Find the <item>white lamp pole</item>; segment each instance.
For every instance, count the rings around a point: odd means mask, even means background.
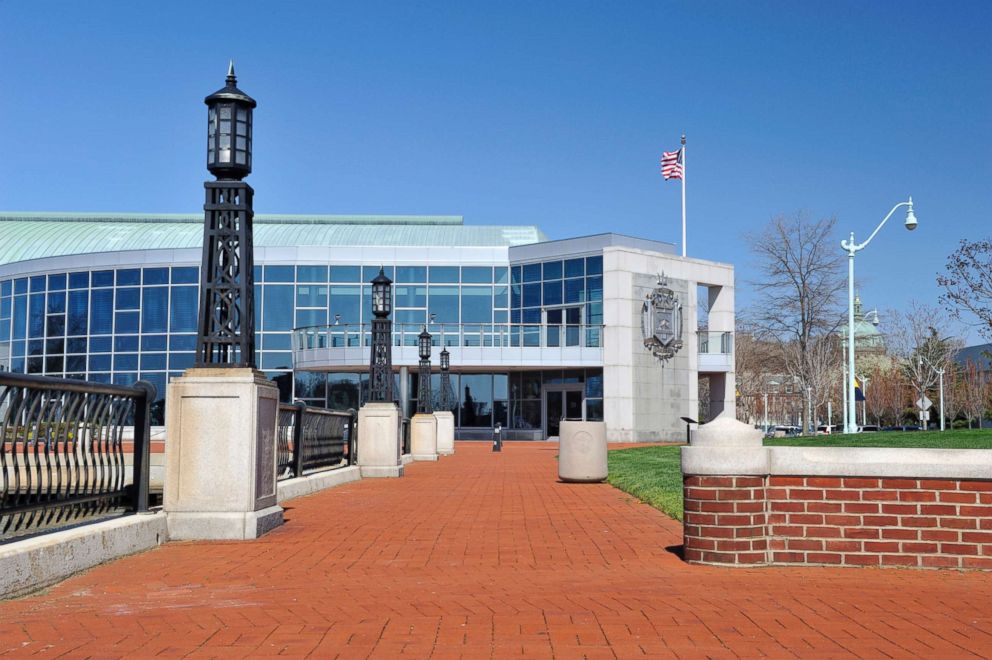
[[[937,369],[940,379],[939,397],[940,399],[940,430],[942,433],[945,429],[944,402],[944,382],[943,378],[944,374],[944,368]]]
[[[875,229],[864,243],[859,244],[855,242],[854,233],[851,231],[849,240],[841,242],[841,248],[848,252],[849,262],[849,275],[848,296],[849,300],[848,315],[848,362],[846,390],[848,394],[848,399],[845,414],[845,433],[857,433],[854,375],[855,369],[854,300],[854,259],[857,252],[865,248],[898,208],[904,206],[908,207],[905,223],[907,230],[914,230],[918,223],[914,213],[912,197],[907,201],[896,204]]]

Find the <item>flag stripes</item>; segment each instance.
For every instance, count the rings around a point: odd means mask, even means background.
[[[660,162],[661,172],[666,180],[671,179],[683,179],[683,148],[677,151],[671,152],[664,152]]]

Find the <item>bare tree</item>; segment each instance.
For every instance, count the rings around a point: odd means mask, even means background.
[[[977,419],[979,428],[981,425],[981,421],[989,401],[992,387],[979,368],[973,361],[968,360],[961,370],[961,412],[968,421],[968,428],[972,428],[972,420]]]
[[[962,240],[958,249],[948,257],[945,268],[945,273],[937,276],[937,283],[946,290],[940,299],[950,305],[956,318],[964,321],[968,315],[972,315],[978,319],[977,325],[982,335],[992,341],[992,240],[970,241]]]
[[[757,338],[753,330],[743,323],[738,323],[735,335],[734,351],[735,361],[735,379],[738,392],[737,403],[737,418],[743,421],[755,422],[759,416],[764,416],[764,396],[767,392],[769,374],[774,373],[778,361],[777,347]]]
[[[933,307],[913,302],[907,311],[901,312],[895,311],[891,312],[891,330],[889,334],[889,348],[900,360],[902,369],[914,389],[914,400],[924,395],[939,382],[940,370],[948,371],[954,356],[963,343],[958,339],[947,335],[947,323],[943,314]]]
[[[844,258],[835,235],[835,218],[811,220],[803,213],[773,218],[761,232],[746,237],[751,251],[758,260],[759,278],[752,283],[760,295],[748,317],[760,339],[779,341],[782,348],[787,373],[798,378],[802,397],[811,399],[810,405],[814,409],[826,401],[830,387],[828,379],[836,376],[834,369],[840,359],[838,342],[831,336],[841,319],[839,293],[844,289],[843,270]]]

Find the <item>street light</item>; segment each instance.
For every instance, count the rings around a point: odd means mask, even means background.
[[[424,325],[424,327],[418,338],[418,351],[420,360],[419,365],[418,388],[418,413],[422,413],[429,414],[433,412],[433,405],[430,379],[431,369],[430,359],[431,355],[432,336]]]
[[[372,310],[374,317],[372,321],[372,345],[370,367],[369,400],[373,402],[393,402],[393,378],[391,360],[391,341],[392,329],[389,317],[391,310],[391,290],[392,282],[381,267],[379,274],[371,281],[372,289]]]
[[[841,242],[841,247],[848,252],[849,262],[849,283],[848,290],[849,296],[848,319],[848,365],[846,389],[848,394],[845,412],[845,433],[857,433],[854,378],[855,368],[854,306],[854,260],[856,253],[866,247],[897,209],[903,206],[908,207],[904,224],[907,230],[912,231],[917,227],[918,222],[913,210],[913,203],[911,195],[908,201],[896,204],[863,243],[857,244],[852,231],[849,240]]]

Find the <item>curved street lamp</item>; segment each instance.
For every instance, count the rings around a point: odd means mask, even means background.
[[[866,247],[897,209],[903,206],[908,207],[904,225],[907,230],[912,231],[917,227],[918,222],[914,213],[911,195],[907,201],[896,204],[863,243],[859,244],[855,242],[854,233],[851,231],[849,240],[841,241],[841,247],[848,252],[849,262],[849,282],[848,291],[849,295],[848,318],[848,374],[846,386],[848,394],[845,415],[845,433],[857,433],[854,376],[855,370],[854,303],[854,260],[856,253]]]

